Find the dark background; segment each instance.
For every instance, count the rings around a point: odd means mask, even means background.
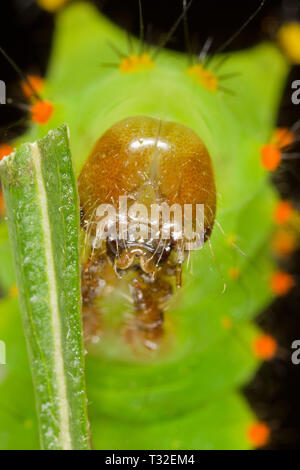
[[[286,297],[277,301],[257,319],[258,323],[276,338],[281,347],[279,357],[263,365],[245,392],[258,417],[269,424],[272,430],[272,440],[268,449],[300,449],[300,366],[293,365],[291,361],[291,344],[296,339],[300,339],[300,292],[299,285]],[[9,0],[1,3],[0,30],[0,44],[19,66],[23,73],[33,73],[45,75],[53,31],[53,16],[40,10],[36,5],[34,0]],[[199,52],[207,37],[214,36],[212,51],[225,42],[243,23],[258,6],[259,1],[252,0],[242,2],[213,0],[195,0],[188,13],[189,33],[189,41],[194,52]],[[264,39],[272,37],[278,24],[287,19],[300,19],[300,0],[269,0],[255,19],[229,47],[228,50],[246,48]],[[12,138],[26,128],[26,113],[20,104],[24,102],[19,86],[20,79],[14,69],[0,55],[0,79],[7,83],[7,96],[14,100],[14,105],[0,106],[0,142]],[[155,43],[160,42],[182,11],[182,0],[143,0],[143,14],[148,41]],[[138,0],[100,0],[93,2],[112,19],[134,34],[139,32]],[[274,178],[274,182],[283,197],[291,199],[300,209],[300,163],[293,161],[285,164]],[[300,69],[295,67],[290,75],[278,116],[278,124],[290,127],[300,118],[300,106],[291,105],[291,82],[296,79],[300,79]],[[182,24],[176,32],[169,44],[170,48],[186,51],[188,47]],[[292,272],[297,282],[300,280],[300,255],[298,251],[282,268]],[[79,30],[73,34],[80,34]]]

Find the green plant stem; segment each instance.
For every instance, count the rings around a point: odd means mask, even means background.
[[[13,251],[25,333],[28,347],[36,398],[42,449],[89,449],[89,430],[84,372],[81,315],[79,248],[79,208],[76,184],[69,147],[68,128],[64,125],[33,144],[24,144],[14,153],[3,159],[0,165],[0,171],[4,192],[10,236]]]

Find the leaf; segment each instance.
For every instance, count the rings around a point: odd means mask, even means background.
[[[1,162],[0,169],[6,204],[10,237],[12,246],[23,319],[37,404],[37,412],[39,419],[41,446],[46,449],[89,449],[89,430],[85,387],[81,319],[80,273],[79,264],[79,209],[76,184],[69,147],[68,130],[65,125],[54,131],[50,131],[46,137],[32,144],[25,144]]]

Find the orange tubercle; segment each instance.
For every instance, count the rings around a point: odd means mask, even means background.
[[[9,291],[10,298],[11,297],[13,297],[14,298],[18,296],[18,289],[16,284],[12,285]]]
[[[272,144],[266,144],[268,145],[264,145],[261,149],[261,162],[263,167],[267,170],[271,171],[275,171],[278,167],[281,161],[281,154],[280,150],[276,145]]]
[[[44,124],[48,122],[52,115],[54,110],[54,107],[52,103],[48,101],[40,100],[38,100],[32,105],[31,110],[31,118],[33,122],[40,124]]]
[[[257,422],[257,423],[251,425],[247,430],[247,437],[251,444],[255,447],[263,447],[267,445],[270,439],[270,429],[266,424],[261,422]]]
[[[276,146],[280,149],[281,149],[293,143],[295,139],[294,135],[289,129],[285,128],[277,128],[274,132],[272,137],[271,140],[271,144],[272,144]]]
[[[276,341],[271,335],[265,334],[261,334],[263,335],[260,335],[254,340],[253,345],[253,349],[255,356],[259,358],[260,359],[266,360],[270,360],[275,356],[278,346]]]
[[[287,230],[282,229],[277,232],[274,237],[272,243],[272,247],[275,254],[283,257],[288,256],[296,250],[297,246],[297,241],[295,235],[291,232]]]
[[[274,212],[274,220],[276,224],[281,225],[288,223],[291,219],[294,210],[290,202],[286,201],[279,201],[277,205]]]
[[[282,271],[275,271],[271,277],[270,282],[270,286],[273,293],[277,296],[284,296],[294,287],[295,283],[294,279],[293,278],[289,273]]]
[[[9,144],[0,144],[0,161],[6,156],[7,156],[14,151],[14,148]]]
[[[234,266],[232,267],[230,267],[228,273],[228,277],[229,275],[230,279],[235,280],[239,279],[241,274],[240,269]]]
[[[232,323],[233,325],[232,318],[229,316],[223,316],[221,320],[222,325],[224,329],[229,330],[232,328]]]
[[[29,99],[33,97],[34,95],[34,90],[37,94],[41,92],[44,86],[44,82],[43,78],[36,75],[29,75],[27,78],[28,82],[24,80],[21,84],[22,90],[24,95]]]
[[[207,70],[205,70],[203,66],[199,63],[189,67],[187,70],[187,73],[194,78],[196,82],[202,85],[207,89],[212,91],[216,91],[218,88],[218,80],[216,76],[211,71]]]
[[[120,64],[119,69],[122,73],[132,73],[150,69],[154,67],[154,63],[152,59],[148,53],[144,53],[140,55],[131,54],[130,56],[126,57],[123,58]]]

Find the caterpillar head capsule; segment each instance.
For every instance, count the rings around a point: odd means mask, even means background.
[[[106,242],[106,250],[115,267],[124,271],[133,266],[137,257],[140,261],[140,267],[147,273],[154,272],[175,250],[178,264],[182,263],[188,249],[187,238],[187,225],[192,231],[194,239],[208,240],[213,226],[216,207],[216,193],[212,165],[208,152],[201,139],[192,130],[181,124],[143,116],[129,117],[114,125],[97,141],[82,170],[79,179],[79,190],[82,212],[85,224],[99,243],[99,237]],[[196,205],[203,207],[203,224],[196,217]]]
[[[195,132],[181,124],[144,116],[135,116],[122,120],[108,129],[95,145],[84,166],[79,177],[79,191],[83,224],[94,238],[93,244],[104,244],[108,255],[117,270],[126,271],[138,261],[141,269],[146,273],[154,275],[161,265],[174,253],[179,269],[193,241],[195,250],[209,238],[214,222],[216,206],[216,192],[212,166],[209,154],[204,144]],[[202,220],[198,216],[197,207],[202,207]],[[177,285],[181,282],[179,273]]]

